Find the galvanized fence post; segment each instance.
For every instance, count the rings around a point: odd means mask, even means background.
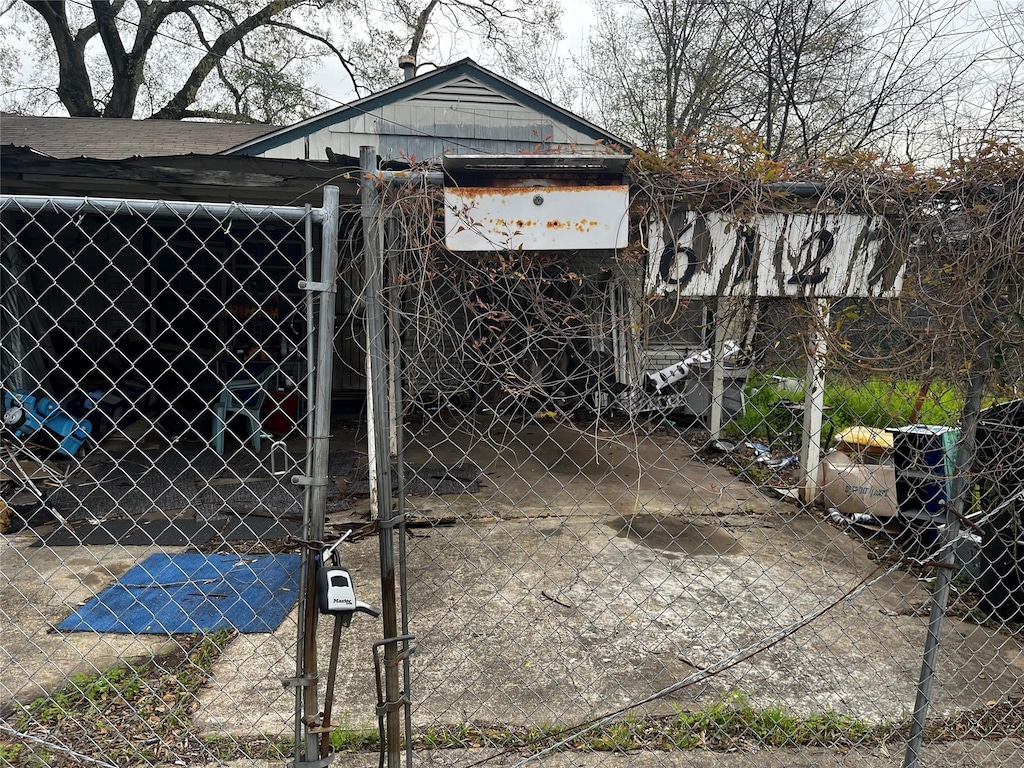
[[[385,727],[382,735],[388,768],[397,768],[401,762],[401,723],[400,712],[404,705],[399,684],[398,624],[394,544],[394,527],[388,433],[389,417],[388,391],[390,387],[387,360],[387,332],[383,308],[383,229],[380,213],[376,152],[375,147],[361,147],[362,195],[362,211],[365,258],[368,386],[370,391],[368,409],[372,413],[373,453],[369,460],[375,468],[375,481],[370,488],[371,513],[378,521],[382,600],[384,667],[384,696],[378,707],[378,716],[384,719]],[[396,461],[403,460],[400,452]]]
[[[321,280],[311,285],[305,281],[301,287],[320,294],[315,365],[315,388],[312,431],[310,437],[310,475],[296,480],[309,486],[309,505],[304,536],[307,541],[321,541],[323,537],[327,494],[333,361],[334,357],[334,326],[338,265],[339,189],[328,186],[324,191],[321,261]],[[304,725],[303,762],[296,756],[296,764],[320,765],[319,734],[311,727],[318,714],[318,661],[316,637],[318,614],[316,595],[316,574],[321,559],[304,546],[302,554],[303,558],[299,633],[301,662],[295,681],[302,686],[303,714],[296,719]]]
[[[941,535],[933,594],[928,621],[925,645],[912,720],[904,760],[904,768],[915,768],[919,765],[928,713],[930,708],[932,687],[937,671],[939,647],[949,600],[951,583],[956,572],[957,555],[956,546],[961,530],[961,524],[972,483],[970,479],[976,451],[976,436],[982,408],[982,399],[988,380],[988,372],[990,339],[985,339],[980,344],[977,364],[970,374],[964,407],[950,498],[945,517],[945,525]]]

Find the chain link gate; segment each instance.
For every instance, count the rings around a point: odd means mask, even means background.
[[[316,603],[301,598],[315,573],[321,545],[295,546],[322,535],[325,510],[344,509],[346,502],[328,481],[328,436],[338,221],[338,190],[328,187],[322,209],[103,199],[3,197],[0,201],[3,406],[0,562],[4,579],[0,609],[2,617],[0,764],[111,765],[220,763],[245,756],[280,759],[312,752],[321,737],[306,735],[318,714],[316,640]],[[294,607],[313,604],[312,619]],[[298,681],[298,687],[282,689],[281,679]]]
[[[377,289],[351,275],[348,290],[384,305],[369,345],[376,420],[392,419],[391,465],[379,461],[365,492],[394,491],[399,538],[397,587],[416,641],[411,687],[414,763],[428,765],[853,765],[1008,766],[1021,764],[1021,654],[1017,552],[1024,425],[1012,383],[1020,374],[1019,359],[1004,358],[1001,377],[978,350],[944,343],[929,322],[956,326],[959,339],[990,339],[954,313],[949,266],[957,257],[965,273],[998,262],[998,286],[961,285],[960,307],[997,295],[1017,306],[1020,251],[1021,189],[1007,190],[1004,207],[959,220],[969,195],[935,203],[948,213],[913,220],[937,250],[916,253],[907,266],[910,300],[694,299],[648,289],[663,264],[637,253],[458,253],[445,247],[438,191],[370,168],[363,171],[379,188],[364,214],[364,230],[381,248],[365,270],[387,276]],[[866,279],[890,279],[900,266],[884,251]],[[809,459],[808,430],[820,442]],[[926,203],[906,203],[908,218]],[[398,766],[398,738],[388,745]]]

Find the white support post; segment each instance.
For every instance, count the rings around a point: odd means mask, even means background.
[[[808,299],[808,305],[811,312],[812,326],[807,335],[807,364],[800,462],[802,477],[800,488],[800,498],[805,503],[812,503],[816,497],[818,481],[817,472],[822,450],[821,442],[824,407],[825,373],[827,345],[824,331],[829,321],[830,303],[827,299]]]
[[[721,439],[723,421],[725,386],[725,363],[723,355],[729,322],[728,318],[729,300],[724,297],[718,297],[715,312],[713,317],[714,329],[712,352],[712,386],[708,426],[711,440]]]

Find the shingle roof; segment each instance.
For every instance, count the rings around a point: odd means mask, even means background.
[[[162,156],[192,154],[212,155],[275,130],[276,126],[257,124],[243,124],[162,120],[137,120],[110,118],[35,117],[4,114],[0,116],[0,144],[27,146],[56,158],[90,157],[100,159],[123,159],[138,156]]]

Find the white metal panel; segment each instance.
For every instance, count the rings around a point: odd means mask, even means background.
[[[259,157],[282,159],[305,159],[305,139],[303,137],[260,153]]]
[[[373,134],[365,134],[354,133],[350,134],[336,134],[331,147],[334,152],[352,157],[358,157],[362,146],[373,146],[379,143],[379,137]]]
[[[334,153],[358,158],[360,146],[372,146],[378,144],[378,138],[376,134],[351,132],[339,133],[323,131],[319,131],[315,134],[310,136],[310,159],[324,161],[328,159],[326,150],[328,146]]]
[[[648,290],[653,293],[677,293],[686,296],[756,295],[786,297],[897,296],[901,290],[905,264],[903,256],[894,245],[893,227],[884,217],[853,214],[775,213],[760,215],[743,222],[719,212],[678,211],[664,221],[652,224],[649,255]]]
[[[618,249],[627,245],[628,227],[628,187],[623,185],[597,187],[449,188],[445,189],[446,245],[453,251]]]
[[[377,115],[372,113],[357,115],[348,120],[328,126],[328,130],[332,133],[336,134],[353,133],[370,133],[376,131]]]
[[[390,133],[407,134],[422,131],[433,133],[433,127],[432,123],[433,109],[412,105],[404,101],[393,104],[383,105],[380,109],[380,120],[378,124],[379,133]]]

